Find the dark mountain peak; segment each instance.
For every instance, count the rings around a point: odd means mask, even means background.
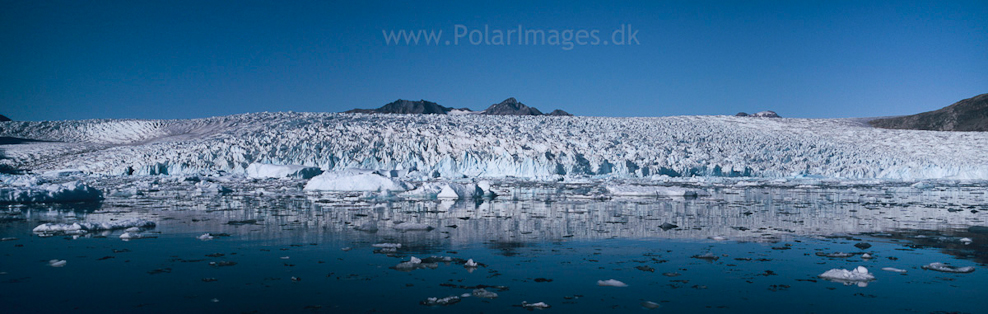
[[[557,109],[546,115],[551,116],[573,116],[573,115],[567,112],[560,109]]]
[[[534,107],[529,107],[518,101],[515,98],[511,97],[497,104],[494,104],[482,112],[482,114],[491,115],[543,115],[543,113]]]
[[[376,109],[354,109],[345,112],[348,113],[372,113],[395,114],[445,114],[453,108],[444,107],[434,102],[423,100],[415,101],[399,99]]]
[[[0,122],[5,121],[12,121],[11,119],[3,115],[0,115]]]
[[[893,129],[905,129],[947,131],[988,131],[988,93],[962,100],[938,110],[906,116],[878,119],[873,120],[868,123],[875,127]]]

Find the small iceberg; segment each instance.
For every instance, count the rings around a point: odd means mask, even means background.
[[[350,169],[348,170],[333,172],[327,172],[314,177],[308,181],[304,188],[305,191],[365,191],[369,192],[390,191],[404,191],[408,189],[405,183],[394,179],[379,175],[373,171],[367,170]]]
[[[211,240],[215,238],[209,233],[206,233],[197,237],[197,239],[204,241]]]
[[[552,307],[547,304],[543,302],[531,303],[526,302],[528,301],[522,301],[521,306],[522,307],[528,309],[546,309]]]
[[[498,297],[498,294],[494,292],[486,290],[486,289],[481,288],[479,289],[474,289],[472,292],[472,296],[480,298],[493,299]]]
[[[461,298],[457,296],[449,296],[443,298],[431,297],[427,299],[419,302],[421,305],[432,306],[442,306],[451,305],[460,302]]]
[[[613,279],[609,279],[607,280],[598,280],[597,283],[598,286],[621,287],[627,287],[628,285],[620,281]]]
[[[905,273],[908,271],[906,270],[897,268],[889,267],[883,267],[885,268],[881,268],[881,270],[886,271],[900,273]]]
[[[938,262],[935,262],[930,264],[922,266],[922,269],[929,270],[951,273],[970,273],[976,270],[973,266],[961,267],[957,267]]]
[[[48,262],[49,266],[59,268],[59,267],[63,267],[68,263],[66,262],[68,261],[64,260],[53,259]]]
[[[844,283],[845,285],[856,284],[861,287],[867,286],[867,282],[876,279],[864,266],[859,266],[853,270],[837,269],[832,269],[825,272],[819,276],[820,278],[836,282]]]
[[[478,263],[477,263],[472,259],[468,259],[467,262],[465,262],[464,266],[469,268],[473,268],[478,267]]]
[[[79,222],[70,224],[60,223],[45,223],[38,226],[33,229],[33,233],[46,234],[80,234],[90,232],[115,230],[133,228],[137,228],[146,229],[156,227],[155,223],[147,220],[134,218],[122,220],[97,223]]]

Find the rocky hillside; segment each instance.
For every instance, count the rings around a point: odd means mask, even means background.
[[[873,126],[881,128],[894,129],[932,130],[937,131],[988,131],[988,94],[982,94],[974,97],[962,100],[942,109],[906,116],[877,119],[868,122]]]

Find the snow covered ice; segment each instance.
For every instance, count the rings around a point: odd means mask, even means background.
[[[988,179],[988,134],[977,132],[941,132],[876,129],[854,119],[756,119],[728,116],[687,116],[638,118],[456,115],[378,115],[319,113],[255,113],[193,120],[101,120],[29,122],[8,122],[0,130],[0,135],[58,142],[5,145],[5,153],[17,167],[37,171],[72,169],[95,174],[191,174],[224,172],[247,175],[252,163],[317,167],[329,173],[361,168],[378,171],[380,177],[417,179],[475,177],[494,178],[510,177],[553,180],[559,177],[597,176],[627,178],[707,176],[743,176],[785,178],[810,175],[830,178],[918,180],[925,179]],[[351,174],[356,179],[367,179],[357,186],[331,184],[332,177],[320,179],[326,189],[396,189],[402,185],[363,174]],[[255,166],[252,174],[268,173]]]
[[[628,285],[623,282],[613,279],[609,279],[607,280],[598,280],[597,283],[598,286],[619,287],[627,287]]]
[[[959,267],[953,266],[938,262],[934,262],[927,265],[922,266],[923,269],[951,273],[968,273],[976,271],[974,266]]]
[[[103,199],[103,193],[99,190],[91,187],[78,181],[73,181],[60,184],[47,183],[34,185],[37,181],[14,180],[14,184],[8,187],[0,186],[0,203],[53,203],[68,202],[97,201]]]
[[[825,279],[846,284],[856,284],[862,287],[867,286],[867,282],[875,279],[875,276],[870,273],[864,266],[859,266],[852,270],[840,269],[831,269],[819,275],[819,277]]]

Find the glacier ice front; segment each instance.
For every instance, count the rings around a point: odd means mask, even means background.
[[[246,169],[246,176],[252,178],[283,178],[306,179],[310,179],[315,176],[319,175],[323,172],[320,168],[316,167],[297,165],[280,165],[257,163],[251,163]]]
[[[755,119],[727,116],[689,116],[630,118],[608,117],[574,117],[459,115],[375,115],[316,113],[255,113],[193,120],[106,120],[19,122],[17,128],[0,128],[0,136],[37,139],[49,142],[26,145],[4,145],[5,154],[14,165],[39,165],[29,170],[39,173],[49,170],[74,169],[86,174],[170,175],[227,173],[260,177],[307,176],[312,173],[281,165],[311,165],[330,172],[356,168],[377,170],[382,177],[407,179],[518,178],[546,180],[580,177],[603,178],[704,177],[736,177],[874,179],[916,180],[931,179],[988,179],[988,132],[943,132],[877,129],[853,119]]]

